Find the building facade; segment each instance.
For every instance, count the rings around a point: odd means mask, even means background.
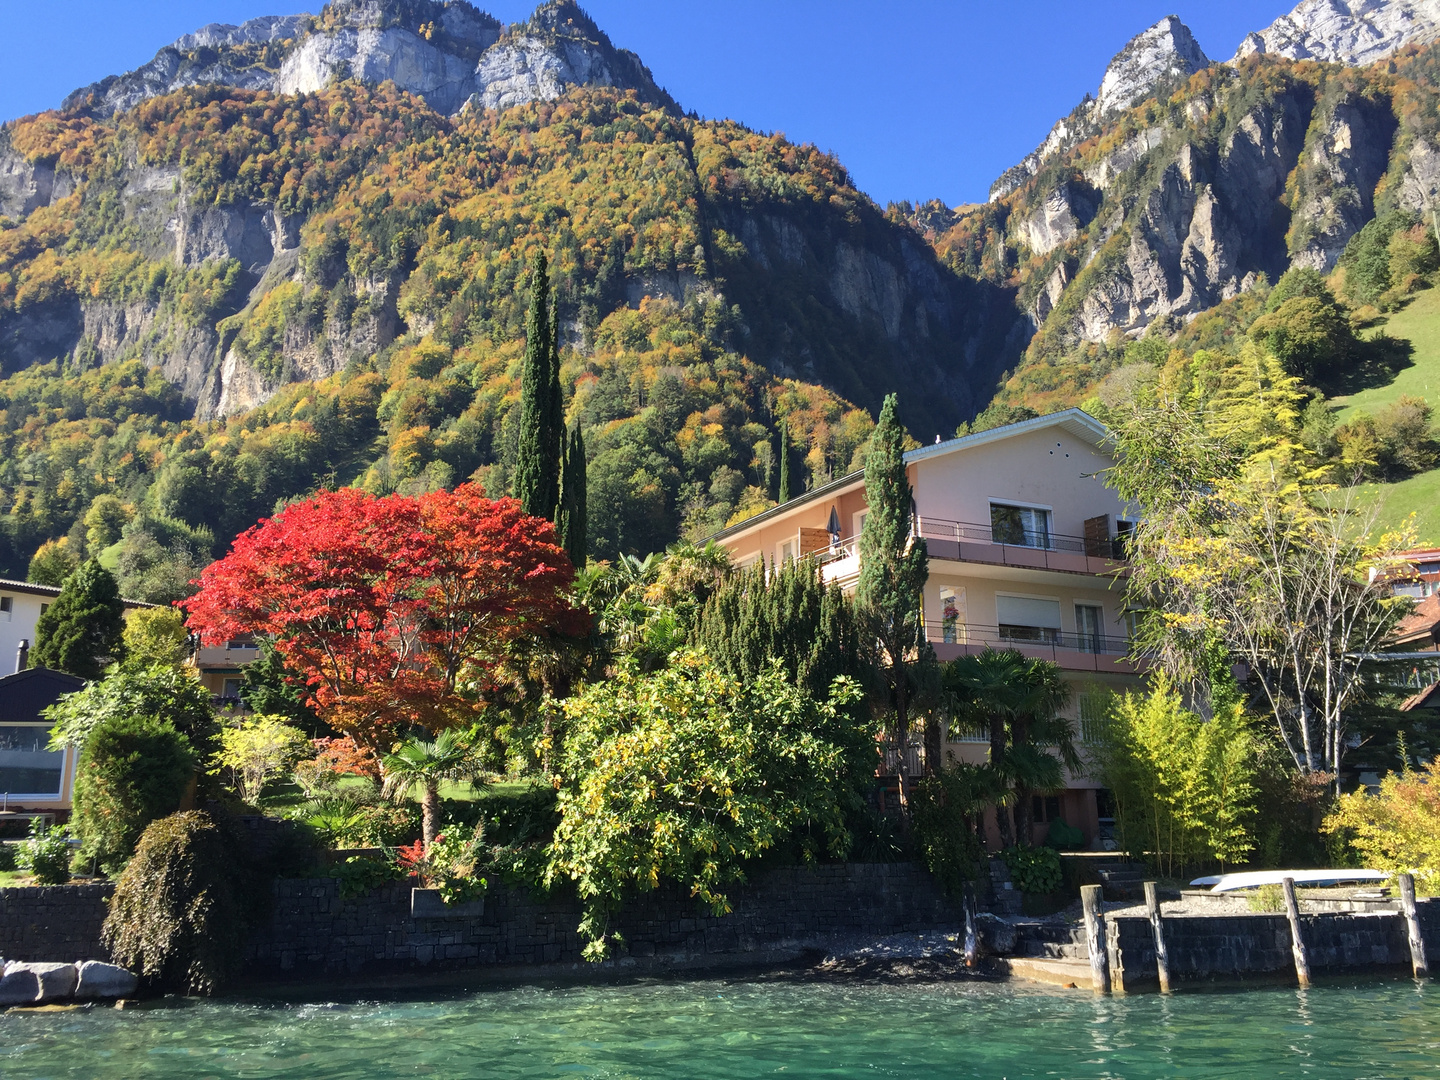
[[[1113,460],[1106,448],[1107,429],[1083,411],[1073,409],[910,451],[904,455],[914,500],[914,530],[927,544],[930,571],[922,606],[927,635],[940,661],[991,648],[1009,648],[1057,663],[1072,691],[1070,712],[1083,742],[1094,730],[1106,693],[1136,688],[1140,671],[1128,657],[1130,633],[1124,604],[1125,542],[1135,518],[1103,480]],[[860,572],[858,541],[866,510],[863,473],[856,472],[728,528],[714,536],[741,566],[803,558],[817,560],[826,579],[853,589]],[[1105,800],[1097,782],[1086,775],[1068,775],[1066,789],[1036,798],[1037,841],[1056,817],[1082,830],[1092,844],[1103,840],[1107,825]],[[986,760],[989,746],[980,738],[947,737],[946,756],[976,764]]]

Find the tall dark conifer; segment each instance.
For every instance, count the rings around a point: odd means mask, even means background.
[[[556,518],[556,522],[560,543],[576,567],[583,567],[587,558],[588,544],[586,516],[587,490],[587,470],[584,445],[578,418],[566,443],[562,466],[560,495]]]
[[[912,495],[903,455],[903,429],[898,420],[896,395],[887,395],[866,455],[865,478],[867,509],[860,537],[860,572],[855,594],[856,605],[869,640],[876,644],[875,667],[886,692],[893,723],[893,741],[899,756],[898,774],[901,802],[908,812],[908,769],[906,755],[915,702],[936,672],[934,653],[926,638],[922,614],[922,592],[928,577],[928,555],[924,538],[912,537]],[[925,744],[932,769],[939,764],[939,730],[927,724]]]
[[[31,664],[62,671],[89,680],[100,680],[107,664],[121,658],[124,607],[115,578],[93,557],[82,565],[64,583],[58,596],[39,617],[36,623],[36,641],[29,658]]]
[[[782,419],[779,431],[778,449],[779,459],[779,477],[778,500],[780,504],[788,502],[791,496],[790,481],[790,459],[791,455],[787,421]]]
[[[513,490],[528,514],[549,519],[554,517],[558,502],[562,445],[564,430],[555,327],[552,315],[547,261],[543,252],[538,256],[531,278],[524,361],[522,370],[520,433]]]

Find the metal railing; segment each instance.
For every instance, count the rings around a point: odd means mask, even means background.
[[[1017,565],[1034,566],[1039,561],[1048,566],[1050,553],[1123,562],[1125,558],[1124,537],[1090,538],[1046,531],[1020,530],[1018,539],[1001,527],[992,524],[954,521],[921,516],[918,533],[928,542],[951,543],[957,545],[983,544],[997,548],[996,558],[983,560]]]
[[[1072,633],[1044,628],[987,626],[979,624],[943,621],[937,622],[926,621],[927,641],[938,643],[990,646],[997,649],[1009,648],[1071,651],[1101,655],[1124,656],[1131,650],[1128,638],[1086,633]]]

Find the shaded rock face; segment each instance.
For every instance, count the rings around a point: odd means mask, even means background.
[[[1291,12],[1275,20],[1268,28],[1247,35],[1239,46],[1232,63],[1256,52],[1294,59],[1309,59],[1352,65],[1363,65],[1381,59],[1407,44],[1424,44],[1440,38],[1440,0],[1303,0]]]
[[[1088,98],[1057,123],[1041,146],[1005,173],[991,186],[990,201],[1004,197],[1037,173],[1047,160],[1067,151],[1098,132],[1104,120],[1156,94],[1163,87],[1173,85],[1211,64],[1190,31],[1176,16],[1168,16],[1135,37],[1109,62],[1096,96]]]
[[[637,91],[645,100],[674,105],[634,54],[617,48],[571,0],[550,0],[527,23],[507,30],[498,20],[461,0],[335,0],[316,18],[306,15],[265,17],[234,26],[216,23],[180,38],[139,69],[75,91],[64,102],[65,109],[85,108],[101,117],[124,111],[148,98],[190,86],[210,83],[282,93],[312,93],[336,79],[355,78],[374,85],[386,81],[423,98],[435,110],[451,115],[467,105],[495,108],[557,98],[573,85],[613,86]]]

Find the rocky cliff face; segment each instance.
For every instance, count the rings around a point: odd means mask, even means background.
[[[1440,38],[1440,0],[1302,0],[1295,9],[1263,30],[1248,34],[1237,50],[1235,61],[1256,53],[1361,66],[1379,60],[1408,44],[1424,44]]]
[[[129,109],[144,100],[190,86],[217,84],[282,93],[314,92],[336,79],[356,78],[371,84],[392,81],[398,88],[416,94],[441,113],[452,114],[469,105],[491,108],[554,99],[573,85],[613,86],[637,91],[645,100],[674,105],[634,54],[616,47],[571,0],[553,0],[539,8],[529,21],[509,28],[462,0],[332,0],[316,18],[307,15],[263,17],[237,26],[213,24],[178,39],[141,68],[74,91],[63,104],[104,118]]]
[[[1097,133],[1108,119],[1158,92],[1163,87],[1172,86],[1210,63],[1189,29],[1176,16],[1168,16],[1131,40],[1109,63],[1095,97],[1088,97],[1067,116],[1057,123],[1040,147],[1000,177],[992,187],[990,197],[994,201],[1009,193],[1036,173],[1046,161],[1070,149]]]

